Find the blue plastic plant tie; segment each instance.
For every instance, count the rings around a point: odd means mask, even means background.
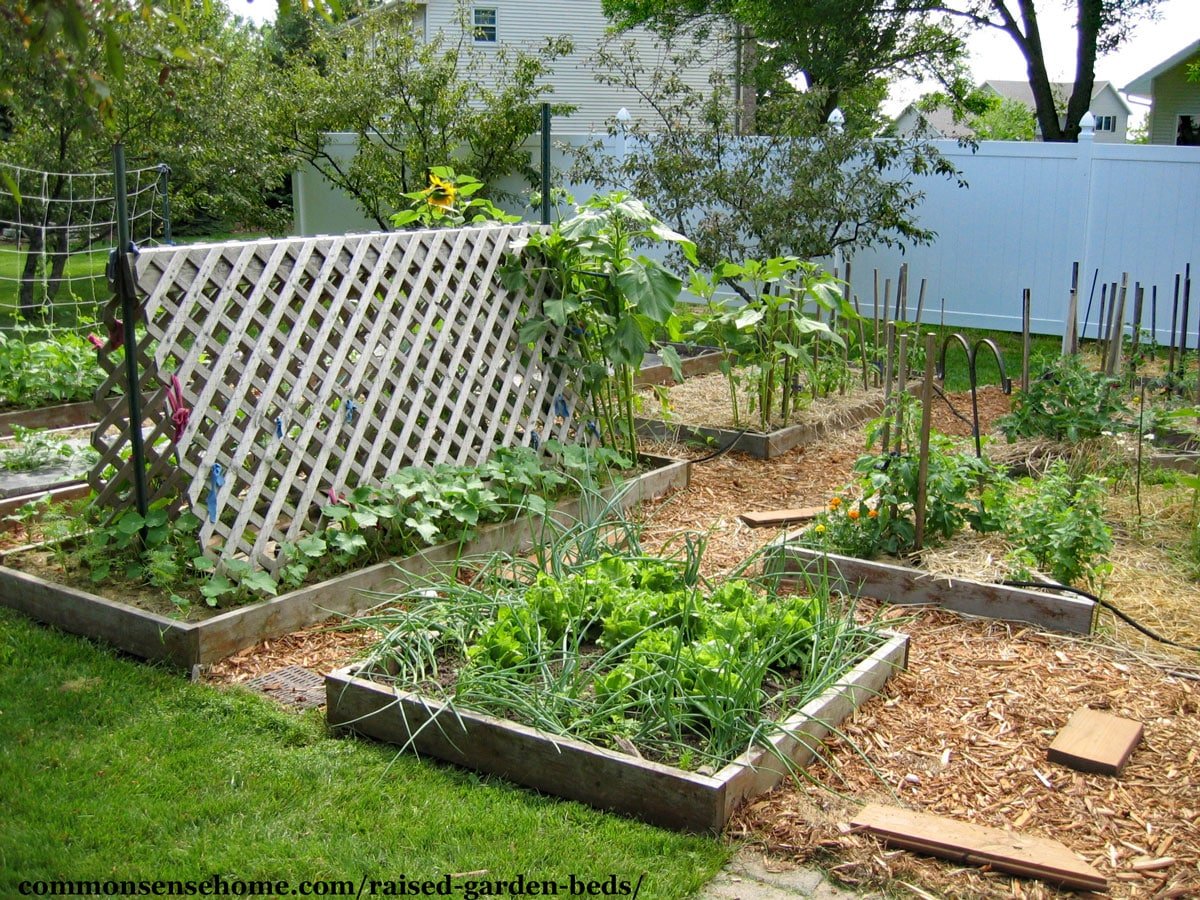
[[[560,394],[555,398],[554,407],[556,415],[565,418],[569,416],[569,407],[564,397]]]
[[[586,425],[586,431],[591,433],[598,438],[600,437],[600,432],[598,424],[595,420],[589,420]]]
[[[284,432],[282,416],[277,416],[275,419],[275,426],[276,436],[279,438],[283,438]]]
[[[345,420],[347,424],[352,424],[354,420],[357,410],[357,406],[354,400],[351,399],[346,402],[345,407]]]
[[[209,487],[209,492],[206,499],[209,521],[214,524],[217,520],[217,513],[218,491],[225,483],[225,479],[223,473],[223,468],[220,463],[214,463],[210,472]]]

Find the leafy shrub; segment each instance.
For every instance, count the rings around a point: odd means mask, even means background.
[[[1007,531],[1011,540],[1018,545],[1013,555],[1020,576],[1028,577],[1028,567],[1036,567],[1061,584],[1095,586],[1111,569],[1111,565],[1104,557],[1113,547],[1111,532],[1103,520],[1105,481],[1093,475],[1073,476],[1065,461],[1054,462],[1043,476],[1036,481],[1024,480],[1033,492],[1014,503],[1011,523]]]
[[[1075,355],[1066,355],[1050,362],[1040,377],[1031,381],[1029,388],[1014,395],[1011,412],[997,420],[997,425],[1010,442],[1020,438],[1046,438],[1052,440],[1074,442],[1126,429],[1132,414],[1123,400],[1118,381],[1100,372],[1089,370]]]

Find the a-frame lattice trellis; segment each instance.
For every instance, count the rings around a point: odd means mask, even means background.
[[[204,522],[200,538],[224,558],[243,557],[272,572],[282,563],[277,547],[301,537],[331,494],[379,480],[403,466],[483,462],[495,447],[569,438],[575,401],[565,373],[553,362],[563,335],[551,332],[530,349],[515,339],[521,324],[542,298],[507,291],[497,273],[513,241],[528,234],[530,226],[504,226],[154,248],[139,253],[134,267],[147,327],[139,358],[151,499],[181,497]],[[115,354],[101,353],[109,377],[97,395],[103,417],[92,441],[102,456],[89,477],[102,503],[119,508],[131,503],[132,465],[130,461],[124,367]],[[168,397],[173,376],[179,379],[188,420],[181,428]],[[123,333],[115,303],[106,312],[110,335]]]

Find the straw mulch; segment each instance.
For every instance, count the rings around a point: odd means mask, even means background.
[[[727,378],[722,373],[712,373],[686,379],[681,383],[655,389],[642,390],[643,405],[642,414],[651,417],[663,417],[661,397],[665,397],[669,421],[681,424],[722,428],[757,428],[759,421],[758,411],[751,412],[748,406],[750,395],[749,389],[738,389],[740,420],[736,425],[733,419]],[[834,394],[814,402],[809,394],[802,391],[797,397],[797,406],[785,421],[775,412],[771,420],[774,427],[801,425],[838,427],[861,418],[860,411],[865,404],[883,399],[880,389],[864,390],[860,384],[851,387],[843,394]]]

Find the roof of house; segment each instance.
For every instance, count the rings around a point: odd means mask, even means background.
[[[1149,97],[1152,93],[1152,83],[1155,78],[1183,62],[1196,53],[1200,52],[1200,38],[1146,72],[1131,81],[1122,90],[1126,93]]]
[[[917,104],[913,103],[908,106],[897,119],[910,111],[921,117],[930,128],[942,135],[949,138],[972,137],[974,133],[970,126],[964,121],[955,121],[952,110],[948,106],[940,105],[928,110],[921,109]]]
[[[1010,80],[986,80],[981,87],[989,87],[1000,96],[1016,100],[1031,108],[1036,108],[1032,88],[1028,81]],[[1073,93],[1074,84],[1069,82],[1052,82],[1051,87],[1055,94],[1065,99]],[[1092,95],[1093,99],[1111,85],[1109,81],[1096,79],[1093,85]],[[1129,106],[1113,87],[1113,94],[1127,113],[1131,113]]]

